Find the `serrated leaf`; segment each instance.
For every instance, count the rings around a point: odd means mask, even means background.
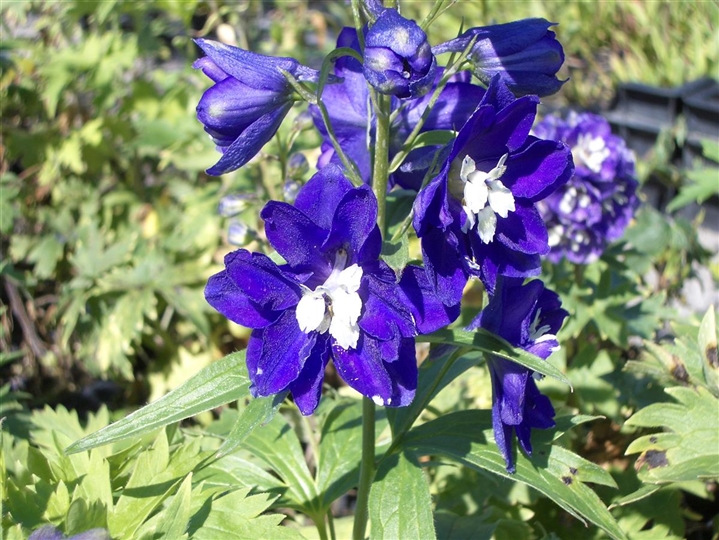
[[[320,512],[319,496],[313,479],[308,469],[301,446],[300,442],[295,432],[282,415],[278,414],[267,424],[254,430],[242,446],[264,462],[281,478],[288,488],[286,495],[294,506],[298,507],[313,515]]]
[[[261,494],[248,497],[249,488],[235,491],[213,501],[208,515],[201,527],[192,533],[191,537],[196,540],[225,540],[229,538],[247,538],[287,540],[301,539],[302,537],[296,530],[285,527],[279,525],[284,516],[280,514],[268,514],[260,515],[273,503],[274,497],[265,494]]]
[[[579,519],[591,521],[615,538],[622,539],[626,537],[597,495],[582,482],[586,480],[614,486],[614,481],[606,471],[561,447],[549,444],[535,444],[532,458],[516,450],[516,471],[513,475],[506,471],[506,464],[494,441],[491,416],[491,411],[463,411],[449,414],[415,428],[409,432],[402,445],[423,454],[434,455],[440,454],[457,460],[467,466],[488,471],[503,477],[526,484],[548,497],[565,510]]]
[[[427,335],[419,336],[415,340],[432,343],[440,343],[473,349],[518,363],[538,373],[555,378],[571,387],[571,381],[553,365],[546,361],[521,349],[515,348],[503,339],[483,329],[480,328],[472,332],[453,329],[443,329]]]
[[[259,426],[268,422],[272,419],[283,402],[287,394],[286,392],[282,392],[272,396],[252,399],[240,414],[235,424],[220,448],[217,452],[217,456],[220,457],[231,453],[240,446],[253,431]]]
[[[181,540],[187,538],[186,532],[190,517],[192,482],[193,475],[190,472],[185,478],[170,503],[159,513],[141,527],[137,533],[137,537],[155,540],[159,539],[172,540]]]
[[[356,399],[349,402],[340,402],[326,415],[322,428],[322,435],[319,445],[318,468],[316,476],[317,488],[321,496],[321,501],[324,508],[329,508],[331,503],[357,484],[359,477],[359,465],[361,458],[362,420],[362,403]]]
[[[391,540],[403,538],[432,539],[436,537],[432,512],[432,504],[428,481],[422,468],[414,457],[403,452],[388,456],[380,464],[370,491],[369,500],[369,511],[371,526],[371,539],[376,540]]]
[[[692,480],[699,478],[712,479],[719,479],[719,461],[717,452],[719,448],[719,400],[705,388],[699,386],[695,388],[675,387],[665,389],[678,403],[658,403],[650,405],[640,410],[627,420],[626,424],[641,427],[663,427],[666,432],[641,437],[633,441],[626,450],[627,454],[642,453],[636,464],[641,481],[652,483],[662,483]]]
[[[153,446],[138,456],[132,473],[116,505],[114,511],[109,517],[109,529],[114,537],[125,538],[133,538],[141,525],[176,489],[184,478],[209,456],[211,452],[200,452],[200,440],[196,439],[181,445],[174,453],[169,452],[168,439],[164,429],[158,436]]]
[[[218,407],[249,395],[249,381],[245,361],[245,350],[227,356],[204,369],[191,379],[162,398],[138,410],[121,420],[75,442],[66,449],[66,453],[75,453],[130,437],[135,437],[202,412]]]

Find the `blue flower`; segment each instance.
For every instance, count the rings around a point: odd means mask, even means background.
[[[318,81],[319,73],[300,64],[292,58],[269,57],[213,41],[197,38],[197,43],[207,55],[194,63],[193,67],[201,69],[215,84],[204,93],[197,107],[197,116],[223,156],[215,165],[207,170],[208,174],[219,175],[238,169],[247,163],[274,135],[294,102],[293,88],[281,72],[285,71],[301,81]]]
[[[639,204],[637,193],[638,182],[635,178],[634,157],[621,138],[612,134],[609,124],[603,117],[589,113],[571,113],[566,120],[550,115],[532,129],[538,136],[560,140],[570,146],[576,166],[574,174],[567,183],[537,206],[548,227],[550,251],[548,258],[557,264],[563,257],[576,264],[587,264],[597,259],[609,243],[620,238]]]
[[[459,37],[431,48],[435,55],[450,52],[463,52],[473,39],[476,39],[468,56],[474,73],[483,83],[488,84],[497,73],[516,95],[535,94],[541,96],[551,95],[559,90],[564,82],[557,79],[556,75],[564,60],[562,45],[556,40],[555,33],[547,29],[554,24],[540,18],[533,18],[497,25],[469,29]]]
[[[360,63],[349,57],[342,57],[335,63],[335,73],[343,82],[325,87],[323,98],[336,136],[345,153],[356,163],[363,179],[369,183],[371,172],[370,150],[374,144],[375,130],[375,120],[368,89]],[[453,130],[461,127],[477,106],[484,93],[482,88],[469,82],[469,73],[464,72],[448,82],[422,128],[422,132],[437,130]],[[397,112],[390,127],[390,160],[399,152],[404,142],[416,125],[429,103],[430,93],[420,98],[402,100],[392,98],[392,110]],[[412,151],[398,170],[390,174],[390,184],[396,183],[409,188],[418,189],[438,147],[426,146]],[[322,153],[317,165],[319,169],[329,163],[341,164],[330,141],[318,108],[310,106],[316,126],[323,136]],[[359,49],[356,32],[353,28],[345,28],[339,35],[337,46]],[[442,69],[436,69],[434,84],[438,82],[442,74]]]
[[[549,252],[547,230],[534,204],[568,181],[573,171],[571,153],[563,143],[538,139],[529,135],[538,102],[537,96],[526,96],[516,100],[499,76],[495,76],[478,107],[460,131],[449,149],[440,173],[419,193],[414,205],[414,226],[421,241],[426,273],[442,301],[449,305],[459,302],[469,276],[479,277],[491,294],[498,275],[525,277],[536,275],[540,272],[540,256]]]
[[[481,327],[502,337],[512,344],[544,359],[560,346],[555,336],[567,315],[556,293],[545,288],[541,280],[534,280],[522,286],[522,279],[500,278],[487,306],[470,325],[468,330],[473,330]],[[490,356],[488,360],[492,382],[493,394],[492,418],[495,440],[505,460],[508,473],[515,472],[512,450],[514,432],[521,446],[528,455],[532,454],[531,428],[546,429],[554,426],[554,410],[549,399],[540,393],[535,382],[532,371],[514,362]]]
[[[366,33],[365,40],[363,73],[368,82],[381,93],[397,96],[399,98],[419,97],[427,93],[433,83],[436,60],[432,52],[425,33],[414,21],[404,18],[395,9],[385,9]]]
[[[93,529],[67,537],[58,529],[51,525],[46,525],[36,530],[29,536],[28,540],[110,540],[111,536],[107,530],[102,528],[97,528]]]
[[[391,406],[405,406],[412,400],[418,382],[413,336],[441,328],[458,316],[458,309],[444,307],[431,292],[421,268],[408,265],[398,283],[394,272],[379,258],[382,241],[376,222],[377,202],[367,185],[355,189],[336,166],[328,166],[315,175],[299,192],[294,206],[271,200],[261,212],[269,242],[287,262],[278,266],[266,255],[240,250],[230,253],[225,260],[226,269],[211,277],[205,291],[206,299],[214,308],[234,322],[253,329],[247,351],[247,364],[254,396],[269,396],[289,389],[302,414],[311,414],[318,405],[325,366],[331,358],[339,374],[350,386],[376,403]]]

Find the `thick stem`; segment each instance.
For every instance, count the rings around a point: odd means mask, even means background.
[[[368,518],[368,506],[369,494],[375,473],[375,458],[374,454],[375,444],[375,406],[374,402],[367,398],[363,398],[363,405],[362,453],[360,468],[360,479],[357,494],[356,509],[353,528],[353,540],[364,540]]]
[[[390,109],[391,104],[390,97],[375,92],[373,102],[375,110],[376,122],[376,133],[372,182],[372,188],[377,200],[378,206],[378,212],[377,223],[384,237],[384,233],[386,210],[386,199],[389,171],[389,165]]]

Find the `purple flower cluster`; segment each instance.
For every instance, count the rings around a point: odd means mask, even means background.
[[[224,269],[210,278],[205,292],[208,303],[229,319],[252,330],[247,349],[247,366],[255,397],[290,391],[302,414],[311,414],[319,404],[325,367],[330,360],[346,383],[377,404],[396,407],[411,403],[417,384],[415,337],[447,326],[458,317],[463,290],[470,277],[483,281],[491,302],[474,323],[545,359],[557,345],[555,335],[566,313],[559,306],[559,299],[537,280],[522,286],[523,279],[539,274],[541,257],[549,253],[549,236],[537,206],[568,182],[574,171],[571,151],[564,143],[531,135],[539,96],[551,93],[562,87],[556,76],[564,55],[546,20],[535,19],[468,30],[458,38],[432,48],[422,27],[376,0],[368,0],[364,6],[371,22],[363,28],[344,28],[336,46],[355,51],[337,58],[321,96],[306,98],[321,75],[290,58],[271,58],[206,40],[196,41],[207,55],[194,64],[215,82],[198,104],[198,118],[224,155],[207,173],[221,174],[244,166],[272,136],[294,102],[307,99],[315,126],[323,138],[317,173],[301,188],[293,182],[288,202],[269,201],[261,212],[267,239],[277,258],[241,249],[226,256]],[[423,266],[408,265],[397,271],[382,260],[383,233],[377,224],[378,200],[368,185],[353,187],[342,164],[353,161],[362,181],[373,185],[378,141],[378,110],[389,116],[388,159],[398,161],[389,173],[389,183],[416,191],[412,223],[421,243]],[[554,412],[547,398],[540,395],[529,370],[511,362],[490,358],[494,394],[493,417],[497,442],[512,471],[511,437],[514,430],[526,452],[531,452],[530,430],[552,426]],[[466,53],[466,63],[439,68],[435,54]],[[223,214],[232,215],[247,202],[242,196],[223,200]],[[445,69],[455,69],[466,65],[486,86],[475,85],[466,70],[445,78]],[[299,158],[287,167],[302,177],[308,165]],[[436,135],[413,147],[408,143],[413,133]]]
[[[634,157],[622,138],[612,134],[609,124],[603,117],[589,113],[571,113],[566,120],[556,116],[547,116],[533,128],[533,133],[540,137],[562,140],[571,148],[576,168],[573,176],[567,183],[544,200],[538,206],[549,231],[549,244],[551,248],[548,259],[556,263],[565,257],[573,263],[584,264],[594,261],[602,254],[608,243],[620,238],[632,218],[639,203],[634,167]]]

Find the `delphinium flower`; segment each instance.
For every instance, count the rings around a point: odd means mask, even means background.
[[[458,53],[466,49],[474,39],[468,58],[475,76],[486,85],[495,75],[499,75],[515,95],[535,94],[541,96],[546,96],[557,92],[565,81],[561,81],[555,76],[565,59],[562,47],[549,27],[555,24],[540,18],[534,18],[496,25],[469,29],[459,37],[433,47],[432,52],[436,55],[451,52]]]
[[[536,275],[540,272],[540,257],[549,251],[547,229],[534,205],[569,180],[573,170],[571,153],[564,143],[541,139],[528,135],[536,113],[537,96],[514,97],[499,76],[495,76],[477,109],[462,128],[449,148],[440,173],[419,193],[414,205],[414,226],[421,241],[425,269],[433,286],[444,303],[451,305],[459,302],[468,278],[474,276],[481,279],[491,294],[498,276],[525,277]]]
[[[210,278],[204,295],[214,308],[234,322],[253,329],[247,348],[247,365],[254,395],[263,397],[289,390],[303,415],[311,414],[318,404],[325,366],[331,358],[339,374],[351,387],[378,404],[389,406],[405,406],[412,400],[418,380],[413,336],[445,326],[458,315],[458,308],[446,308],[432,295],[424,273],[419,267],[407,266],[398,283],[394,271],[379,259],[382,241],[377,224],[377,201],[367,185],[354,189],[338,167],[328,165],[310,179],[298,194],[294,206],[282,202],[270,201],[261,212],[268,241],[287,262],[278,265],[264,254],[238,250],[225,257],[226,269]]]
[[[521,348],[543,359],[548,358],[559,346],[556,335],[568,313],[563,309],[556,293],[545,288],[541,280],[533,280],[523,285],[521,279],[499,277],[494,295],[490,296],[490,301],[471,324],[468,329],[484,328],[502,337],[515,347]],[[540,392],[534,380],[534,372],[519,364],[498,357],[488,356],[488,363],[492,384],[493,398],[492,415],[495,440],[505,460],[508,473],[516,472],[512,450],[514,432],[522,448],[529,456],[533,452],[530,438],[532,429],[546,429],[554,426],[554,410],[549,399]]]
[[[436,68],[436,61],[425,33],[415,21],[403,17],[394,9],[384,9],[366,32],[365,41],[363,72],[366,79],[380,93],[392,95],[401,98],[418,97],[424,95],[430,88],[434,80],[434,72]]]
[[[107,530],[102,528],[97,528],[85,531],[68,537],[55,527],[51,525],[47,525],[36,530],[29,536],[28,540],[110,540],[111,536]]]
[[[375,132],[375,120],[366,79],[360,63],[352,57],[342,57],[336,61],[334,74],[343,79],[341,83],[326,86],[323,95],[323,101],[327,109],[334,132],[343,150],[357,164],[361,177],[368,183],[370,179],[371,163],[371,149],[374,144]],[[458,130],[475,109],[485,92],[481,87],[471,84],[469,74],[465,72],[450,79],[442,91],[440,97],[422,127],[422,132],[437,130]],[[400,150],[405,141],[416,125],[429,104],[430,93],[420,98],[402,100],[392,98],[392,109],[397,112],[390,128],[389,157],[393,158]],[[411,151],[399,169],[390,175],[390,184],[398,183],[405,187],[418,189],[436,151],[437,146],[427,146]],[[322,154],[318,162],[319,169],[329,163],[341,164],[330,141],[318,108],[312,105],[311,110],[317,128],[323,136]],[[359,52],[359,46],[355,29],[345,27],[338,37],[337,46],[353,48]],[[437,84],[442,74],[442,69],[437,69],[433,83]]]
[[[194,62],[193,67],[201,69],[215,84],[204,93],[197,107],[197,116],[223,156],[217,163],[207,170],[208,174],[219,175],[238,169],[254,157],[276,132],[294,102],[294,92],[283,71],[302,81],[317,82],[320,73],[304,66],[292,58],[271,57],[205,39],[197,39],[196,43],[208,55]]]
[[[639,202],[636,192],[638,186],[634,169],[634,157],[621,138],[612,134],[608,122],[601,116],[589,113],[573,113],[565,120],[556,116],[548,116],[534,127],[533,131],[537,136],[564,141],[571,148],[576,168],[572,177],[567,183],[538,205],[549,231],[549,244],[551,248],[548,258],[557,264],[564,256],[573,263],[586,264],[597,259],[609,243],[620,238],[634,214]]]

